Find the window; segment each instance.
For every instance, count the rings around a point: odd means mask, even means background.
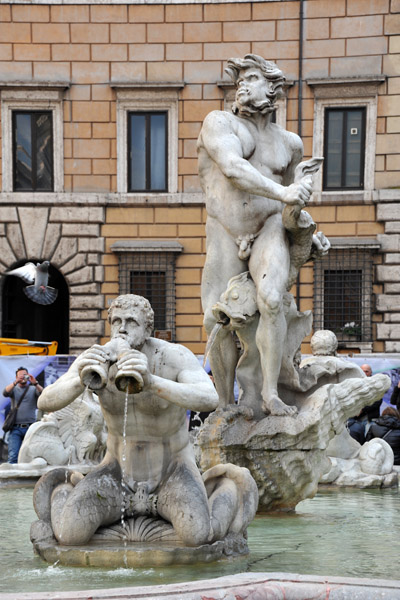
[[[178,104],[179,92],[184,83],[115,83],[111,86],[116,89],[117,101],[117,188],[119,193],[147,194],[152,193],[176,193],[178,189]]]
[[[129,192],[150,191],[166,191],[168,179],[168,158],[167,131],[168,117],[167,112],[130,112],[128,116],[128,177],[129,181],[128,188]]]
[[[13,111],[13,191],[53,191],[53,135],[52,112],[41,112]]]
[[[325,159],[323,168],[324,176],[323,190],[351,189],[362,189],[364,184],[365,125],[365,108],[326,108],[325,113],[325,132],[324,155]]]
[[[28,84],[0,83],[1,103],[2,156],[2,192],[63,192],[64,185],[63,168],[64,155],[63,126],[63,102],[64,92],[69,86],[68,82],[50,83],[42,83]]]
[[[372,292],[373,276],[373,265],[372,248],[364,247],[331,249],[328,255],[315,263],[314,268],[314,330],[323,329],[333,330],[342,346],[352,342],[364,342],[372,340],[372,314],[373,296]]]
[[[126,294],[130,293],[143,296],[148,299],[153,308],[155,319],[154,336],[175,342],[175,258],[183,249],[182,245],[175,241],[140,240],[142,241],[117,241],[111,247],[112,251],[118,254],[119,260],[119,294]]]
[[[313,156],[325,156],[323,168],[314,177],[314,186],[313,201],[318,202],[324,199],[347,202],[350,198],[371,201],[375,183],[375,160],[377,113],[377,99],[379,86],[386,80],[384,74],[362,77],[335,79],[336,78],[307,80],[307,84],[314,90],[314,101]]]

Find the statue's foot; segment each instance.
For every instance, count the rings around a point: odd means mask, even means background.
[[[296,416],[298,412],[297,407],[288,405],[283,402],[277,395],[273,395],[268,398],[263,400],[262,409],[266,414],[270,414],[272,416]]]

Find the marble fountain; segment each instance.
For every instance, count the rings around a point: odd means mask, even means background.
[[[320,156],[302,162],[302,140],[271,122],[277,96],[282,92],[284,76],[275,64],[255,55],[229,60],[227,71],[238,89],[232,112],[214,111],[205,118],[198,142],[199,173],[207,208],[207,253],[202,282],[202,301],[208,338],[207,351],[216,387],[187,348],[151,337],[154,313],[146,299],[133,295],[119,296],[110,306],[111,339],[105,346],[94,345],[78,357],[65,375],[43,390],[38,407],[45,412],[64,410],[88,389],[97,395],[108,430],[104,458],[86,475],[62,465],[41,476],[32,494],[36,516],[29,533],[37,556],[26,556],[27,522],[32,520],[31,490],[3,488],[1,496],[9,549],[1,567],[6,568],[0,598],[300,598],[400,598],[400,588],[389,568],[399,544],[397,475],[388,443],[375,445],[358,467],[366,474],[375,469],[383,488],[365,491],[333,490],[317,493],[319,481],[333,466],[327,452],[330,441],[346,436],[345,421],[384,394],[391,381],[382,373],[366,379],[361,369],[338,358],[328,343],[309,361],[301,364],[300,345],[312,328],[312,313],[298,311],[290,290],[302,265],[329,252],[329,242],[304,209],[313,191],[313,175],[322,165]],[[186,411],[213,411],[197,435],[198,464],[187,432]],[[240,389],[238,405],[234,403],[233,386],[235,375]]]

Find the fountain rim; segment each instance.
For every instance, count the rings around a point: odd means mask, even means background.
[[[215,594],[215,598],[225,597],[228,593],[233,596],[240,592],[241,597],[245,598],[257,592],[279,591],[289,593],[292,600],[303,600],[305,592],[323,597],[323,592],[329,593],[332,599],[336,598],[335,590],[339,592],[341,600],[352,600],[356,592],[363,591],[363,600],[373,600],[380,598],[389,597],[393,600],[400,600],[400,581],[378,579],[305,575],[277,572],[262,572],[260,573],[242,573],[211,579],[200,580],[192,582],[176,583],[164,585],[130,587],[62,592],[0,593],[0,600],[51,600],[56,596],[58,600],[81,600],[89,598],[116,600],[142,600],[146,598],[152,599],[171,600],[178,598],[182,600],[199,600],[205,594]],[[390,596],[385,595],[390,592]]]

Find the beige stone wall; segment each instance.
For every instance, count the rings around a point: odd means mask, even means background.
[[[204,334],[201,327],[200,280],[205,251],[204,228],[205,216],[200,196],[188,197],[200,192],[197,174],[196,141],[203,119],[210,110],[223,108],[223,91],[217,84],[223,77],[227,58],[254,52],[276,61],[289,80],[297,81],[299,52],[299,0],[273,2],[140,5],[136,4],[0,4],[0,83],[69,81],[70,85],[64,96],[64,193],[57,194],[56,202],[58,206],[73,207],[76,198],[105,210],[101,234],[105,238],[103,298],[105,308],[110,297],[118,293],[117,256],[110,251],[110,244],[119,239],[177,239],[185,248],[177,260],[177,337],[197,353],[204,349]],[[334,77],[339,78],[385,74],[388,80],[379,87],[374,202],[365,205],[331,201],[310,208],[321,229],[329,236],[367,237],[396,235],[400,228],[392,217],[387,227],[387,213],[379,208],[378,223],[375,203],[385,202],[379,190],[389,188],[390,203],[400,201],[394,190],[400,186],[400,0],[307,0],[304,5],[304,46],[303,79]],[[185,82],[179,97],[178,190],[181,196],[179,205],[136,204],[133,195],[123,201],[117,194],[116,96],[112,81]],[[302,131],[306,157],[312,155],[314,107],[313,89],[303,82]],[[288,89],[287,129],[298,132],[298,87],[297,83]],[[311,265],[301,271],[301,309],[311,308],[313,288]],[[4,212],[0,224],[0,246],[6,249],[0,258],[3,268],[8,267],[13,257],[5,258],[10,247],[10,225]],[[386,277],[396,276],[381,269],[375,292],[386,296],[381,300],[381,311],[387,308],[387,294],[395,294]],[[0,192],[0,205],[11,207],[28,201]],[[90,335],[75,327],[71,332],[76,349]],[[62,230],[60,241],[74,235],[75,219],[69,219]],[[397,242],[385,237],[384,242],[390,249],[389,265],[395,265]],[[381,350],[389,330],[381,327],[374,349]],[[83,236],[89,221],[84,219],[76,226],[78,235]],[[36,198],[31,206],[49,206],[52,200]],[[79,268],[92,266],[92,250]],[[376,313],[373,320],[383,319],[382,314]],[[96,279],[96,303],[99,291]],[[93,323],[89,331],[98,331]]]
[[[384,225],[377,221],[376,206],[371,204],[370,205],[310,206],[308,210],[318,225],[317,230],[321,231],[333,241],[335,237],[366,238],[374,238],[384,232]],[[313,263],[307,263],[300,271],[300,295],[299,310],[303,311],[313,309],[314,282]],[[384,345],[382,341],[377,340],[376,324],[383,321],[383,317],[377,309],[373,314],[373,352],[384,352]],[[383,290],[382,285],[377,280],[373,286],[373,294],[381,294]],[[311,353],[309,342],[311,335],[302,344],[302,352]],[[382,255],[378,253],[374,255],[374,264],[378,265],[382,263],[383,259]],[[294,288],[291,293],[297,294]]]
[[[104,259],[104,279],[103,290],[107,306],[109,300],[118,295],[118,256],[109,249],[114,242],[123,239],[150,239],[177,240],[183,247],[183,252],[176,258],[176,340],[184,344],[194,352],[199,354],[204,351],[205,335],[203,331],[200,295],[201,274],[205,256],[205,210],[203,206],[169,207],[156,206],[149,207],[111,208],[107,209],[106,223],[103,227],[103,234],[106,239],[106,247]],[[107,322],[105,336],[109,334],[109,326]],[[102,314],[106,320],[106,311]]]
[[[65,97],[64,152],[65,192],[116,192],[116,123],[115,93],[110,86],[110,81],[186,81],[180,103],[179,191],[198,191],[195,143],[204,116],[212,110],[222,108],[222,91],[214,84],[222,78],[227,57],[254,52],[277,61],[289,80],[298,79],[299,33],[299,1],[282,1],[232,4],[146,5],[48,5],[4,4],[0,5],[0,80],[72,81]],[[304,4],[305,13],[303,78],[322,77],[343,77],[384,73],[390,77],[386,87],[380,91],[377,145],[376,184],[378,188],[400,186],[399,162],[400,16],[397,0],[307,0]],[[307,157],[312,154],[313,91],[304,84],[302,133]],[[288,129],[297,131],[297,85],[290,89],[287,110]]]

